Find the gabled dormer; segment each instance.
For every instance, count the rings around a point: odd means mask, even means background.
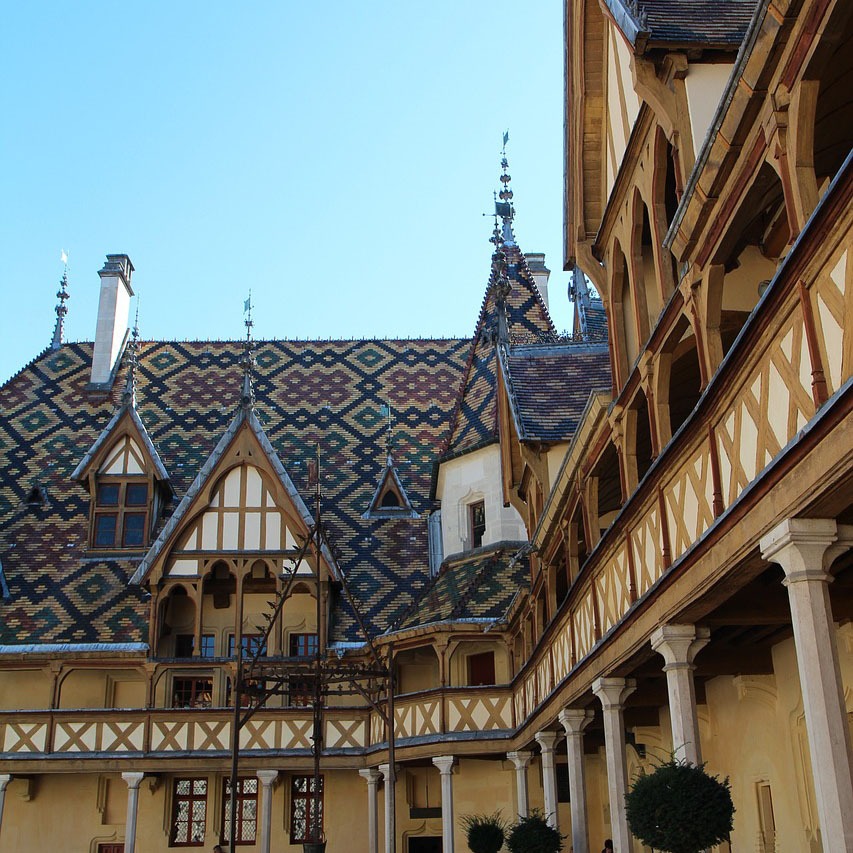
[[[220,559],[262,558],[277,575],[292,566],[301,544],[309,534],[313,523],[312,515],[271,445],[252,407],[242,407],[140,564],[131,583],[154,585],[162,579],[203,578]],[[323,546],[320,573],[322,581],[338,575],[332,554]],[[315,567],[311,558],[301,568],[301,573],[314,575]]]
[[[361,516],[366,519],[419,518],[418,513],[414,510],[399,476],[390,451],[386,455],[386,464],[372,497],[367,511]]]
[[[71,477],[87,487],[90,498],[89,531],[89,548],[100,551],[128,550],[139,551],[149,546],[158,517],[172,494],[169,476],[130,398],[120,407],[74,471]]]

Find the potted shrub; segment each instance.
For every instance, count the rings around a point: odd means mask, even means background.
[[[468,848],[473,853],[499,853],[504,843],[507,825],[499,811],[491,815],[466,815],[461,818],[461,823],[466,833]]]
[[[557,853],[563,848],[563,836],[555,829],[548,824],[546,818],[538,810],[534,810],[526,817],[522,817],[511,827],[507,837],[507,845],[511,853]]]
[[[703,765],[695,765],[671,758],[648,773],[642,771],[634,781],[626,798],[627,820],[632,833],[643,843],[655,849],[669,853],[699,853],[729,839],[733,824],[734,807],[732,802],[728,777],[723,781],[706,773]]]

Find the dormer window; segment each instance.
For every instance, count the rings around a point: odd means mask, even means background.
[[[89,546],[98,550],[139,550],[149,546],[152,529],[163,505],[172,493],[166,470],[135,409],[128,404],[118,411],[72,474],[72,478],[88,487],[90,498]]]
[[[394,464],[392,457],[388,454],[386,464],[372,497],[367,512],[363,513],[362,518],[369,519],[418,518],[418,514],[414,510]]]
[[[126,479],[114,480],[100,479],[97,485],[94,513],[92,543],[95,548],[141,548],[147,544],[149,495],[149,485],[147,481]]]
[[[36,484],[29,490],[26,500],[27,506],[37,508],[43,508],[49,505],[48,493],[45,486],[40,484]]]

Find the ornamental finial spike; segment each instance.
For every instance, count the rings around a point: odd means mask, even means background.
[[[61,254],[60,258],[63,265],[63,272],[60,282],[60,288],[57,294],[58,303],[55,310],[57,316],[51,346],[52,349],[58,349],[64,342],[64,332],[65,318],[68,312],[68,308],[65,304],[70,297],[68,290],[68,255],[65,250],[61,250]]]
[[[253,386],[253,376],[254,358],[252,336],[252,330],[253,324],[252,313],[251,290],[244,304],[246,335],[241,362],[243,366],[243,380],[241,396],[241,406],[244,410],[248,411],[254,408],[255,400]]]

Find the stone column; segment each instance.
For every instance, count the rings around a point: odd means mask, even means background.
[[[0,774],[0,833],[2,830],[2,822],[6,788],[11,780],[12,778],[11,774]]]
[[[379,779],[381,774],[377,769],[372,768],[358,770],[360,776],[366,780],[368,787],[368,853],[378,853],[378,797],[377,792]]]
[[[557,793],[556,774],[554,748],[558,736],[557,732],[545,731],[535,733],[535,738],[540,745],[543,781],[544,803],[547,823],[555,829],[559,829]]]
[[[138,772],[125,772],[121,774],[128,787],[128,794],[126,818],[125,833],[125,841],[124,845],[125,853],[134,853],[135,849],[137,818],[138,801],[139,787],[144,776],[144,773]]]
[[[439,769],[441,778],[442,814],[442,853],[454,853],[454,829],[452,776],[455,756],[440,756],[432,759],[434,765]]]
[[[673,624],[659,626],[651,635],[651,648],[663,656],[665,663],[663,668],[666,675],[668,692],[674,755],[676,759],[684,759],[695,765],[702,763],[693,673],[695,655],[709,642],[710,634],[708,628]]]
[[[528,751],[513,751],[507,753],[507,758],[514,766],[516,777],[517,799],[517,812],[519,817],[527,817],[529,813],[528,782],[527,775],[527,769],[533,757],[533,753]]]
[[[257,770],[256,775],[261,785],[260,812],[259,820],[260,824],[260,853],[270,853],[271,843],[271,828],[272,790],[280,772],[275,770]]]
[[[568,771],[572,825],[572,850],[576,853],[589,853],[587,825],[587,816],[583,738],[584,731],[594,717],[593,712],[583,709],[566,708],[559,713],[559,720],[565,730],[568,761]]]
[[[824,850],[853,850],[853,785],[851,781],[850,740],[828,586],[832,579],[826,569],[836,557],[853,545],[853,528],[846,526],[839,528],[833,519],[786,519],[760,541],[762,558],[780,564],[785,573],[784,583],[788,590],[797,660],[810,750],[814,785]]]
[[[393,814],[395,807],[395,798],[391,789],[392,785],[396,783],[397,768],[395,765],[394,782],[391,781],[391,767],[389,763],[379,764],[378,769],[382,776],[385,786],[385,812],[384,817],[385,839],[385,849],[386,853],[394,853],[395,849],[394,827]]]
[[[625,747],[625,734],[623,718],[623,707],[625,699],[636,689],[634,681],[613,677],[597,678],[592,685],[593,692],[602,704],[611,824],[611,836],[614,842],[614,853],[629,853],[632,849],[626,815],[625,798],[627,790],[627,773]]]

